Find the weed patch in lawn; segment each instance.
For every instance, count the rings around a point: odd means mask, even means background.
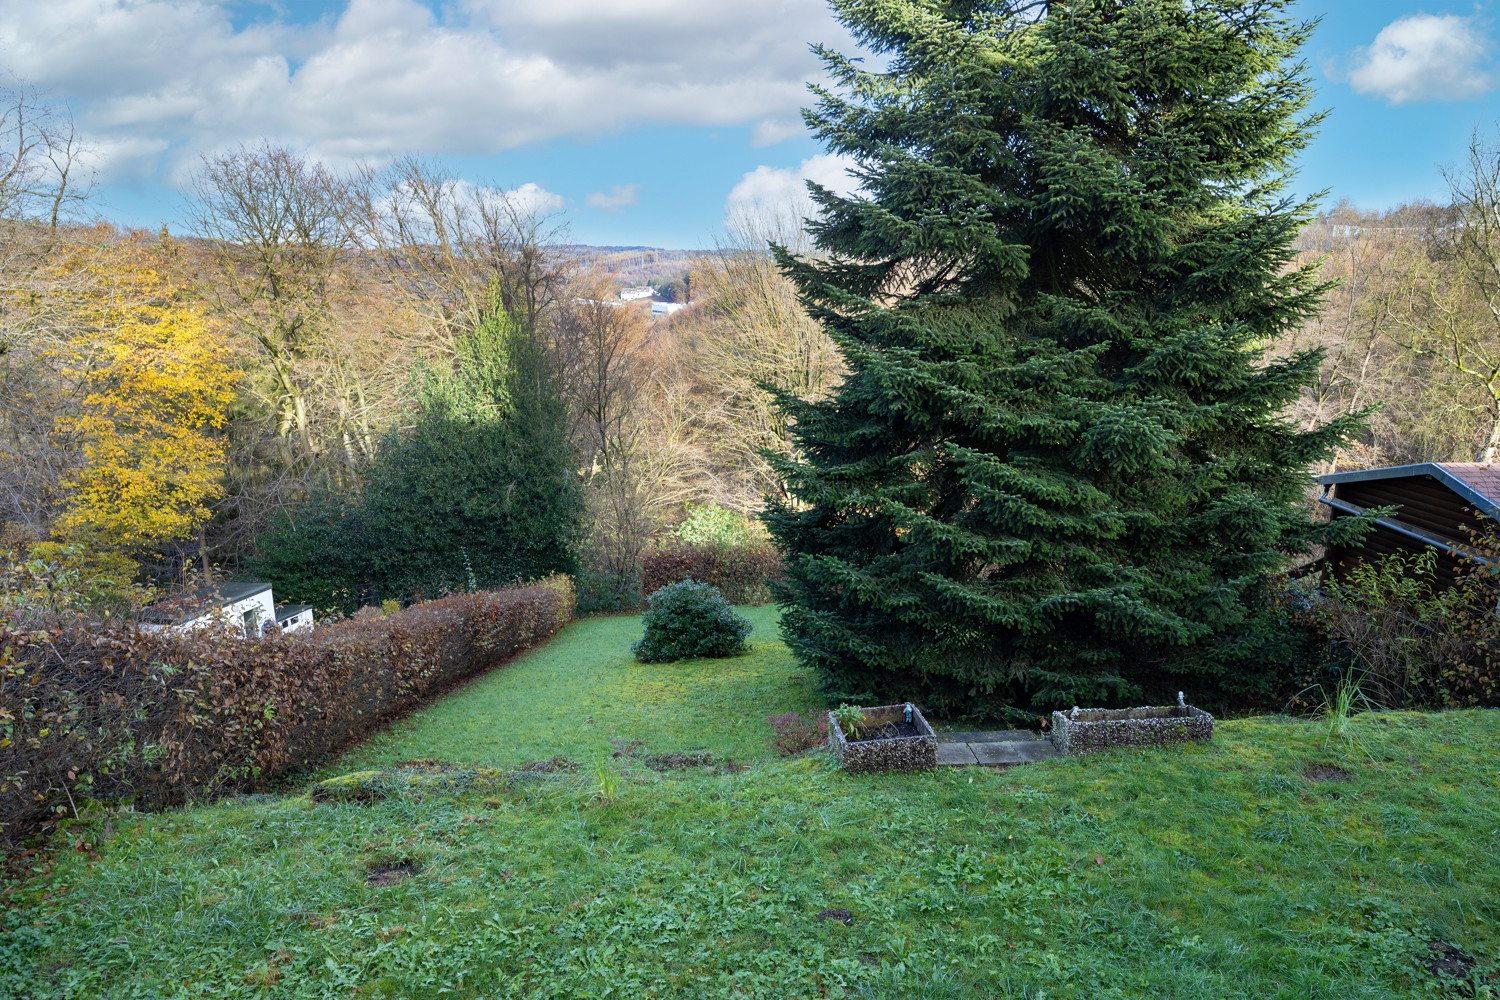
[[[714,755],[705,751],[688,753],[656,754],[644,757],[642,761],[646,767],[658,772],[700,767],[712,767],[716,762]],[[727,763],[733,765],[732,761]]]

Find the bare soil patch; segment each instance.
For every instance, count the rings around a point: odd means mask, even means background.
[[[924,735],[922,730],[913,722],[905,722],[903,719],[875,726],[869,725],[858,727],[858,738],[852,738],[846,734],[845,738],[850,742],[862,742],[876,740],[914,737]]]
[[[408,860],[398,862],[381,864],[370,868],[366,878],[366,884],[375,887],[387,887],[395,885],[409,878],[414,877],[420,872],[421,868],[416,862]]]
[[[1476,963],[1474,959],[1453,946],[1439,941],[1428,943],[1429,956],[1424,961],[1425,966],[1435,977],[1465,980]],[[1472,989],[1468,989],[1463,995],[1473,995]]]

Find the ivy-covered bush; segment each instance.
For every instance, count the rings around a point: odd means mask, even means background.
[[[408,604],[459,592],[490,588],[576,570],[575,550],[581,535],[585,500],[566,432],[567,412],[543,347],[532,332],[505,314],[495,289],[478,326],[456,338],[454,363],[421,370],[417,388],[419,409],[411,426],[390,432],[356,489],[340,493],[316,492],[304,503],[278,514],[258,540],[252,572],[272,583],[277,594],[326,610],[355,614],[363,589]]]
[[[745,640],[752,628],[749,620],[737,613],[716,587],[698,581],[686,580],[657,589],[648,599],[648,609],[644,617],[644,635],[631,648],[640,662],[666,662],[689,658],[733,656],[749,648]]]
[[[711,502],[703,504],[687,504],[684,520],[672,531],[674,537],[691,545],[740,547],[752,545],[765,540],[763,533],[757,533],[747,517],[723,506]]]
[[[260,788],[278,776],[339,752],[352,740],[464,679],[548,638],[571,619],[574,605],[571,581],[559,576],[532,586],[459,594],[380,617],[320,623],[315,629],[248,639],[212,627],[181,633],[90,623],[23,629],[0,623],[0,841],[16,836],[29,823],[91,800],[160,806],[222,792]]]

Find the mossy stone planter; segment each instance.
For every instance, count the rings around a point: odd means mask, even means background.
[[[1189,705],[1110,710],[1074,708],[1067,712],[1053,711],[1049,738],[1061,754],[1079,755],[1117,747],[1145,747],[1211,739],[1215,719],[1210,713]]]
[[[829,740],[842,767],[849,773],[892,771],[912,771],[934,769],[937,765],[937,741],[935,733],[917,708],[909,703],[862,709],[868,726],[875,728],[888,724],[904,722],[906,710],[911,708],[914,735],[885,738],[849,740],[833,715],[829,714]]]

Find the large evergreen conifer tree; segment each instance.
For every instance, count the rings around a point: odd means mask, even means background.
[[[566,431],[566,412],[544,344],[505,310],[498,289],[493,289],[476,327],[455,339],[455,358],[417,373],[415,424],[389,433],[358,491],[343,495],[317,495],[260,537],[257,570],[272,580],[279,594],[315,604],[319,609],[356,610],[362,588],[373,585],[381,597],[408,602],[474,587],[489,588],[576,569],[575,550],[582,530],[584,496]]]
[[[1323,531],[1306,514],[1307,469],[1356,429],[1355,418],[1301,431],[1279,415],[1318,372],[1318,353],[1270,359],[1266,345],[1317,309],[1322,291],[1310,269],[1295,267],[1292,240],[1311,208],[1283,196],[1287,169],[1317,123],[1296,53],[1311,27],[1290,21],[1280,0],[835,0],[841,18],[861,44],[889,61],[881,72],[819,47],[836,82],[805,117],[832,151],[853,158],[862,192],[843,198],[815,186],[817,259],[779,253],[805,304],[841,347],[849,375],[826,402],[783,400],[801,456],[779,465],[794,501],[772,502],[765,519],[789,560],[782,632],[802,661],[819,669],[828,692],[867,703],[912,696],[943,710],[994,714],[1161,696],[1180,687],[1207,703],[1262,691],[1280,638],[1266,583]]]

